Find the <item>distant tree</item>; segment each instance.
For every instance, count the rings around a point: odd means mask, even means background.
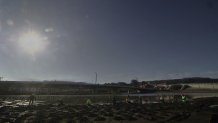
[[[0,77],[0,81],[3,81],[3,77]]]
[[[141,84],[144,85],[149,83],[145,81],[142,81]]]
[[[123,85],[121,86],[129,85],[127,83],[123,82],[118,82],[118,85]]]
[[[130,81],[132,82],[130,84],[133,86],[138,86],[139,84],[138,80],[134,79]]]

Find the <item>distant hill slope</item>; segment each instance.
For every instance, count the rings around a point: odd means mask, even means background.
[[[193,83],[218,83],[218,79],[207,78],[199,77],[193,77],[189,78],[176,79],[164,80],[160,80],[146,81],[146,82],[158,84],[182,84],[180,83],[185,84],[188,83],[186,84]]]

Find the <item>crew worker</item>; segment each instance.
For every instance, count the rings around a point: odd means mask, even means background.
[[[33,104],[36,99],[34,95],[32,93],[29,97],[29,105],[33,105]]]

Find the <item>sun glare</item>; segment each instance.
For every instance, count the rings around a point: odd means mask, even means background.
[[[20,50],[29,55],[34,56],[38,54],[43,52],[46,48],[48,44],[47,38],[46,38],[42,36],[38,33],[34,31],[28,31],[28,32],[21,34],[18,40],[18,45],[20,49]]]

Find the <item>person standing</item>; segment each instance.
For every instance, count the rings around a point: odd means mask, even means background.
[[[35,100],[37,99],[35,97],[32,93],[29,97],[29,105],[33,105]]]

